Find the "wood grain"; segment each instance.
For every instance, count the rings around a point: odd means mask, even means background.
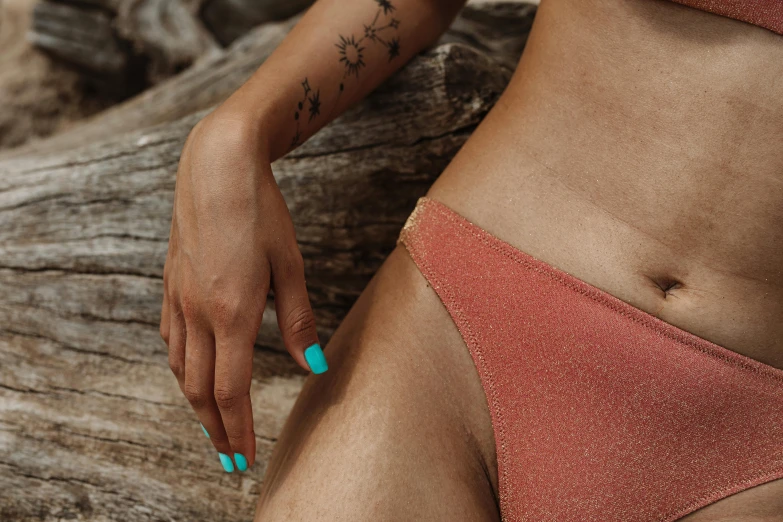
[[[32,153],[67,149],[120,133],[129,132],[171,121],[208,108],[222,101],[247,80],[284,38],[297,19],[293,18],[283,22],[264,24],[252,30],[237,40],[225,51],[208,54],[182,73],[145,91],[141,94],[98,115],[65,133],[27,146],[11,153],[18,156]],[[535,5],[516,1],[501,1],[469,5],[459,14],[452,27],[441,39],[441,43],[460,43],[476,48],[511,71],[521,55],[536,9]]]
[[[197,102],[171,108],[171,119],[122,131],[120,121],[155,104],[143,97],[105,117],[103,135],[88,125],[73,132],[95,132],[92,138],[0,157],[0,521],[120,520],[125,521],[251,521],[265,467],[279,432],[305,377],[281,348],[271,302],[265,315],[255,355],[252,393],[258,449],[257,464],[247,474],[225,474],[168,368],[166,350],[158,334],[162,268],[166,250],[177,161],[188,130],[231,88],[228,81]],[[294,218],[321,335],[326,340],[394,244],[406,216],[499,97],[510,77],[510,69],[475,48],[445,43],[416,58],[368,98],[272,167]],[[178,78],[177,95],[220,80],[219,68],[237,79],[255,67],[250,50],[259,41],[246,38],[210,67],[193,67]],[[278,24],[279,33],[264,38],[276,39],[287,30]]]

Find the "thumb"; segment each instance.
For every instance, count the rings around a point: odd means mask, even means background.
[[[274,289],[277,320],[286,348],[299,365],[317,374],[327,371],[328,366],[318,340],[315,320],[305,283],[303,259],[298,249],[295,245],[284,254],[278,255],[272,262],[272,282]]]

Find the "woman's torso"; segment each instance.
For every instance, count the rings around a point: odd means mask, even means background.
[[[544,0],[517,72],[503,97],[431,190],[430,195],[511,244],[666,321],[716,343],[780,368],[783,363],[783,37],[764,29],[664,1]]]

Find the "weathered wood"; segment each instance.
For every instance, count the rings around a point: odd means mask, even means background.
[[[217,53],[220,47],[212,35],[181,0],[135,0],[120,3],[115,24],[119,35],[130,43],[138,54],[142,55],[148,60],[147,81],[151,84],[156,84],[178,72],[182,71],[207,53]]]
[[[479,49],[512,70],[515,68],[527,40],[537,8],[537,2],[517,1],[493,1],[467,5],[456,19],[446,34],[441,39],[440,43],[461,43]]]
[[[112,28],[112,16],[107,12],[99,9],[51,2],[39,2],[34,9],[32,26],[28,37],[33,44],[59,58],[94,73],[101,73],[113,76],[124,75],[129,63],[129,56]]]
[[[203,435],[194,414],[167,369],[164,353],[110,355],[83,349],[29,335],[0,332],[0,519],[4,522],[53,522],[62,520],[143,522],[154,521],[249,521],[273,445],[304,379],[285,354],[256,352],[252,392],[258,463],[246,473],[227,475],[222,470],[215,451]]]
[[[116,91],[123,90],[124,95],[134,94],[150,84],[154,84],[190,66],[197,58],[219,49],[217,42],[193,12],[180,0],[136,0],[120,1],[46,0],[36,4],[29,39],[36,46],[59,58],[84,70],[90,79]]]
[[[188,131],[201,116],[201,112],[174,123],[64,153],[7,160],[0,167],[0,267],[16,272],[0,279],[0,294],[11,307],[0,310],[0,324],[15,324],[18,332],[42,334],[78,346],[98,343],[113,351],[134,350],[135,335],[88,335],[95,308],[121,313],[125,306],[134,311],[136,321],[150,326],[157,322],[159,292],[138,278],[160,278],[167,243],[174,178],[179,153]],[[308,282],[324,336],[329,334],[392,247],[398,231],[418,197],[422,195],[504,88],[509,74],[486,57],[463,46],[446,45],[418,58],[361,105],[344,115],[296,151],[274,164],[274,171],[294,218],[308,270]],[[130,280],[94,278],[89,282],[95,298],[74,294],[60,283],[80,274],[113,274]],[[39,310],[33,292],[46,288],[60,308],[79,307],[57,321]],[[259,341],[276,343],[276,328],[270,323],[263,328]],[[130,288],[117,294],[122,283]],[[29,278],[28,290],[19,290]]]
[[[157,331],[162,286],[160,277],[167,245],[176,163],[186,135],[198,119],[242,83],[287,33],[290,23],[263,26],[242,38],[220,56],[206,58],[177,77],[63,136],[0,157],[0,521],[110,520],[141,521],[250,520],[270,451],[301,385],[304,373],[282,352],[271,301],[257,341],[252,390],[258,449],[257,465],[247,474],[225,475],[167,367],[166,351]],[[493,104],[508,81],[518,50],[510,33],[484,34],[481,20],[451,37],[488,51],[493,57],[460,45],[443,45],[418,57],[371,96],[272,167],[291,210],[306,263],[308,283],[324,341],[395,243],[398,230],[414,205]]]
[[[62,519],[143,521],[250,520],[264,470],[276,437],[300,387],[303,375],[283,352],[258,349],[255,358],[253,395],[259,462],[249,474],[225,475],[169,371],[165,348],[157,333],[162,275],[177,159],[188,131],[204,113],[198,113],[168,124],[131,133],[68,151],[0,160],[0,349],[0,520],[53,521]],[[484,55],[466,47],[447,44],[418,57],[370,97],[272,167],[293,214],[308,273],[308,283],[325,339],[391,248],[407,214],[493,104],[509,79],[509,72]],[[271,309],[259,336],[259,345],[279,345]]]
[[[249,31],[254,27],[264,23],[284,20],[300,12],[313,3],[313,0],[206,0],[202,10],[202,18],[209,29],[223,45],[228,45]]]
[[[180,75],[153,87],[136,97],[112,108],[63,134],[38,142],[34,142],[12,154],[17,155],[67,149],[124,132],[129,132],[171,121],[209,107],[222,101],[247,80],[282,40],[296,21],[295,17],[285,22],[265,24],[243,36],[224,52],[199,61]],[[511,1],[499,1],[466,6],[454,24],[442,39],[442,43],[459,42],[483,49],[488,56],[512,70],[518,60],[527,37],[535,11],[535,4]]]
[[[32,21],[32,13],[38,0],[5,0],[0,3],[0,103],[0,149],[16,147],[36,137],[50,135],[76,120],[80,120],[103,109],[109,101],[86,95],[82,88],[83,80],[79,73],[64,65],[62,61],[45,54],[30,44],[27,37]]]
[[[236,42],[227,50],[209,55],[175,77],[148,89],[139,95],[107,110],[62,134],[37,142],[33,142],[9,154],[17,156],[68,149],[116,135],[170,122],[221,102],[246,81],[283,39],[296,20],[263,25]]]

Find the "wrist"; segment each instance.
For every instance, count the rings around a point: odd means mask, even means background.
[[[270,92],[266,89],[259,89],[255,82],[250,80],[227,99],[215,112],[217,117],[224,120],[233,122],[246,132],[253,134],[270,161],[274,161],[287,152],[288,140],[284,138],[284,129],[288,121],[285,117],[290,111],[280,109],[287,104],[280,103],[281,93]]]
[[[221,142],[228,142],[245,149],[250,150],[255,154],[271,162],[272,146],[269,130],[270,125],[266,124],[266,119],[250,110],[244,110],[238,105],[223,103],[199,123],[208,127],[207,131]]]

